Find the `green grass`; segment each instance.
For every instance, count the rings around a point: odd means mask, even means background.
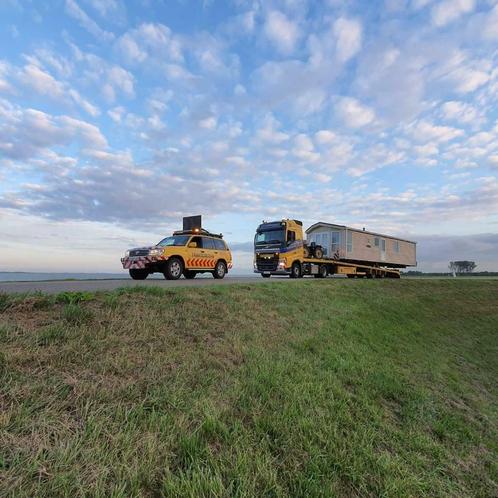
[[[67,295],[53,297],[0,295],[0,496],[74,497],[187,496],[290,496],[387,497],[410,496],[498,496],[498,281],[455,280],[330,280],[165,290],[154,287],[124,289],[111,293]]]

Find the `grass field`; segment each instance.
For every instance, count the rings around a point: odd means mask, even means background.
[[[134,288],[102,294],[61,294],[57,296],[0,296],[0,496],[103,496],[229,496],[369,496],[474,496],[498,496],[498,281],[455,280],[336,280],[176,289]]]

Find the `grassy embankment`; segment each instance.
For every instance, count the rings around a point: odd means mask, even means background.
[[[17,496],[495,496],[498,490],[498,281],[390,281],[310,280],[302,282],[163,290],[157,288],[131,289],[94,295],[64,294],[57,296],[0,296],[0,496]]]

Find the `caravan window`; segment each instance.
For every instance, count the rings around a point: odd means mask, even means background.
[[[352,237],[352,233],[349,229],[347,232],[347,252],[349,253],[353,251],[353,244]]]
[[[400,251],[399,241],[393,241],[393,248],[395,253],[399,253]]]
[[[331,254],[333,254],[340,250],[341,242],[341,232],[337,231],[332,231],[331,233],[330,231],[331,241]]]

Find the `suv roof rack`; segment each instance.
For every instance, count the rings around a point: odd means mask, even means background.
[[[195,229],[187,230],[179,230],[174,232],[173,235],[201,235],[213,237],[222,239],[223,238],[223,234],[215,234],[201,228],[193,228]]]

